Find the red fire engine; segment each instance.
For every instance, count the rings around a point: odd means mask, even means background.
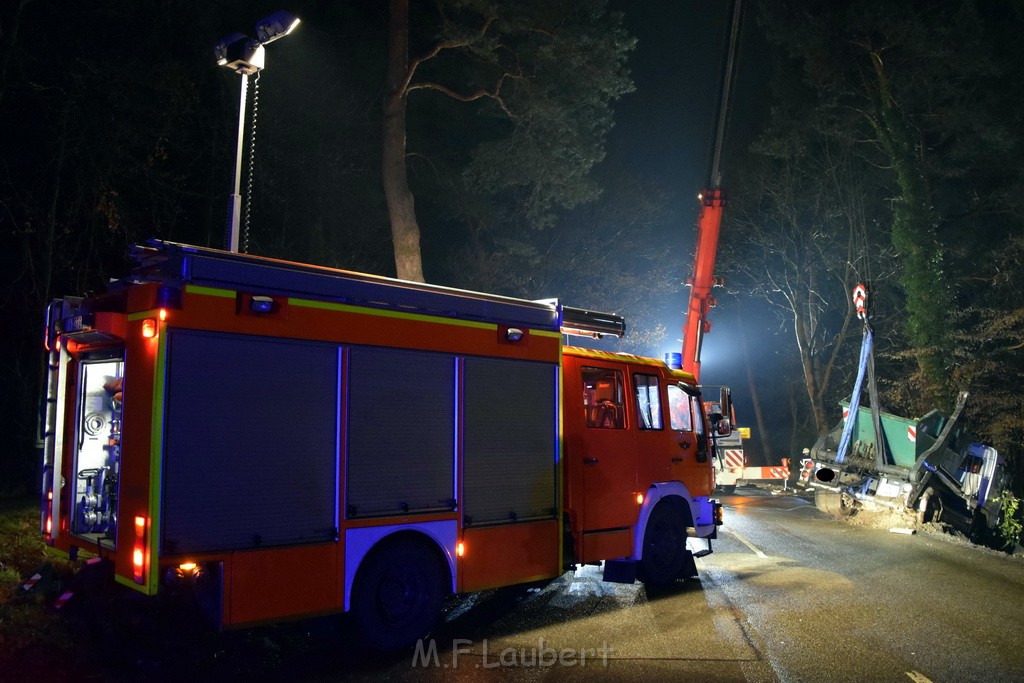
[[[233,627],[321,613],[351,611],[370,643],[385,648],[406,646],[432,628],[445,595],[556,577],[576,564],[604,562],[606,580],[664,583],[695,575],[694,555],[709,554],[722,511],[715,501],[709,424],[692,375],[655,360],[563,346],[563,333],[621,335],[623,318],[545,302],[532,302],[166,242],[152,242],[134,249],[137,268],[102,294],[54,300],[46,314],[47,375],[41,530],[50,549],[76,560],[101,557],[119,583],[148,595],[166,592],[194,593],[220,626]]]

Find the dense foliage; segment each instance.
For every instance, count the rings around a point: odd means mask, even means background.
[[[435,192],[443,201],[439,213],[457,216],[474,232],[551,225],[557,208],[569,208],[596,198],[600,192],[589,171],[604,157],[605,138],[612,125],[612,102],[633,89],[624,61],[636,42],[622,27],[621,14],[608,12],[605,0],[448,0],[434,4],[392,0],[390,6],[387,94],[384,100],[384,185],[392,228],[398,276],[407,279],[423,279],[419,250],[419,228],[413,199],[418,192],[408,184],[408,151],[427,158],[438,181]],[[407,140],[407,130],[429,128],[432,134]]]
[[[972,390],[972,429],[1010,457],[1020,475],[1022,348],[1020,341],[1022,309],[1015,285],[1021,279],[1020,237],[1024,222],[1021,202],[1022,96],[1021,46],[1016,36],[1024,20],[1019,3],[958,0],[935,2],[864,0],[820,1],[762,0],[758,17],[773,48],[774,81],[772,117],[746,163],[744,193],[735,221],[742,226],[731,265],[745,276],[749,289],[780,304],[795,334],[807,384],[808,403],[817,415],[821,396],[847,394],[852,383],[846,377],[828,387],[828,371],[838,357],[847,375],[853,364],[848,336],[850,285],[866,280],[873,290],[873,324],[879,332],[880,376],[890,411],[919,416],[932,406],[950,411],[952,398],[960,388]]]

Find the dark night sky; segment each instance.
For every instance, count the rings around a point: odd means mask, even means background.
[[[664,275],[684,279],[691,273],[696,220],[699,208],[696,196],[706,184],[727,31],[729,0],[671,0],[639,3],[619,0],[611,6],[625,13],[626,25],[639,41],[629,63],[637,90],[618,103],[616,123],[610,137],[607,163],[627,165],[641,174],[659,177],[673,192],[672,225],[667,226],[663,240],[677,249],[680,272]],[[785,340],[773,338],[777,325],[761,303],[715,292],[720,304],[711,314],[712,331],[705,339],[702,356],[702,382],[733,386],[739,422],[744,425],[754,423],[741,347],[738,343],[741,317],[747,334],[759,339],[751,345],[752,363],[762,367],[771,362],[775,348]],[[765,47],[752,12],[746,11],[725,153],[734,155],[751,142],[751,135],[763,109],[766,60],[762,59]],[[663,349],[650,351],[654,355],[677,350],[686,300],[662,302],[663,321],[670,331],[670,343]],[[727,160],[723,167],[723,184],[731,196],[743,190],[730,185],[730,171]],[[721,240],[728,240],[728,206]]]

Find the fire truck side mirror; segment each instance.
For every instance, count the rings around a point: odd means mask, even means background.
[[[720,392],[720,401],[722,415],[731,420],[735,420],[733,404],[731,397],[731,391],[729,387],[721,387]]]
[[[722,408],[717,404],[709,404],[708,409],[708,419],[712,428],[718,436],[727,436],[732,433],[732,429],[730,421],[722,411],[721,413]]]

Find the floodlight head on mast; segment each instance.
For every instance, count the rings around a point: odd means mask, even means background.
[[[265,45],[289,34],[297,27],[300,22],[299,18],[283,10],[275,13],[259,21],[256,25],[256,32],[258,43]]]
[[[240,223],[239,218],[241,204],[240,187],[248,77],[265,69],[265,45],[291,33],[299,23],[299,19],[286,11],[279,11],[259,21],[255,27],[257,38],[252,39],[240,33],[234,33],[216,44],[214,50],[217,63],[233,70],[240,76],[241,86],[238,131],[233,189],[229,204],[226,248],[233,252],[238,252]],[[253,127],[255,125],[255,107],[254,103]],[[252,158],[250,150],[250,165]]]
[[[265,50],[263,45],[240,34],[236,34],[237,38],[231,42],[225,42],[231,39],[226,39],[215,46],[215,54],[218,64],[227,67],[240,74],[251,75],[263,69],[265,65]]]
[[[228,63],[228,53],[230,48],[237,43],[242,42],[247,38],[243,34],[236,32],[218,42],[214,48],[215,55],[218,65],[226,66]]]
[[[240,33],[234,33],[217,43],[214,49],[217,63],[233,70],[240,74],[251,75],[263,69],[265,65],[264,45],[274,41],[292,32],[300,22],[298,18],[285,11],[279,11],[257,22],[256,27],[257,39],[252,39]]]

